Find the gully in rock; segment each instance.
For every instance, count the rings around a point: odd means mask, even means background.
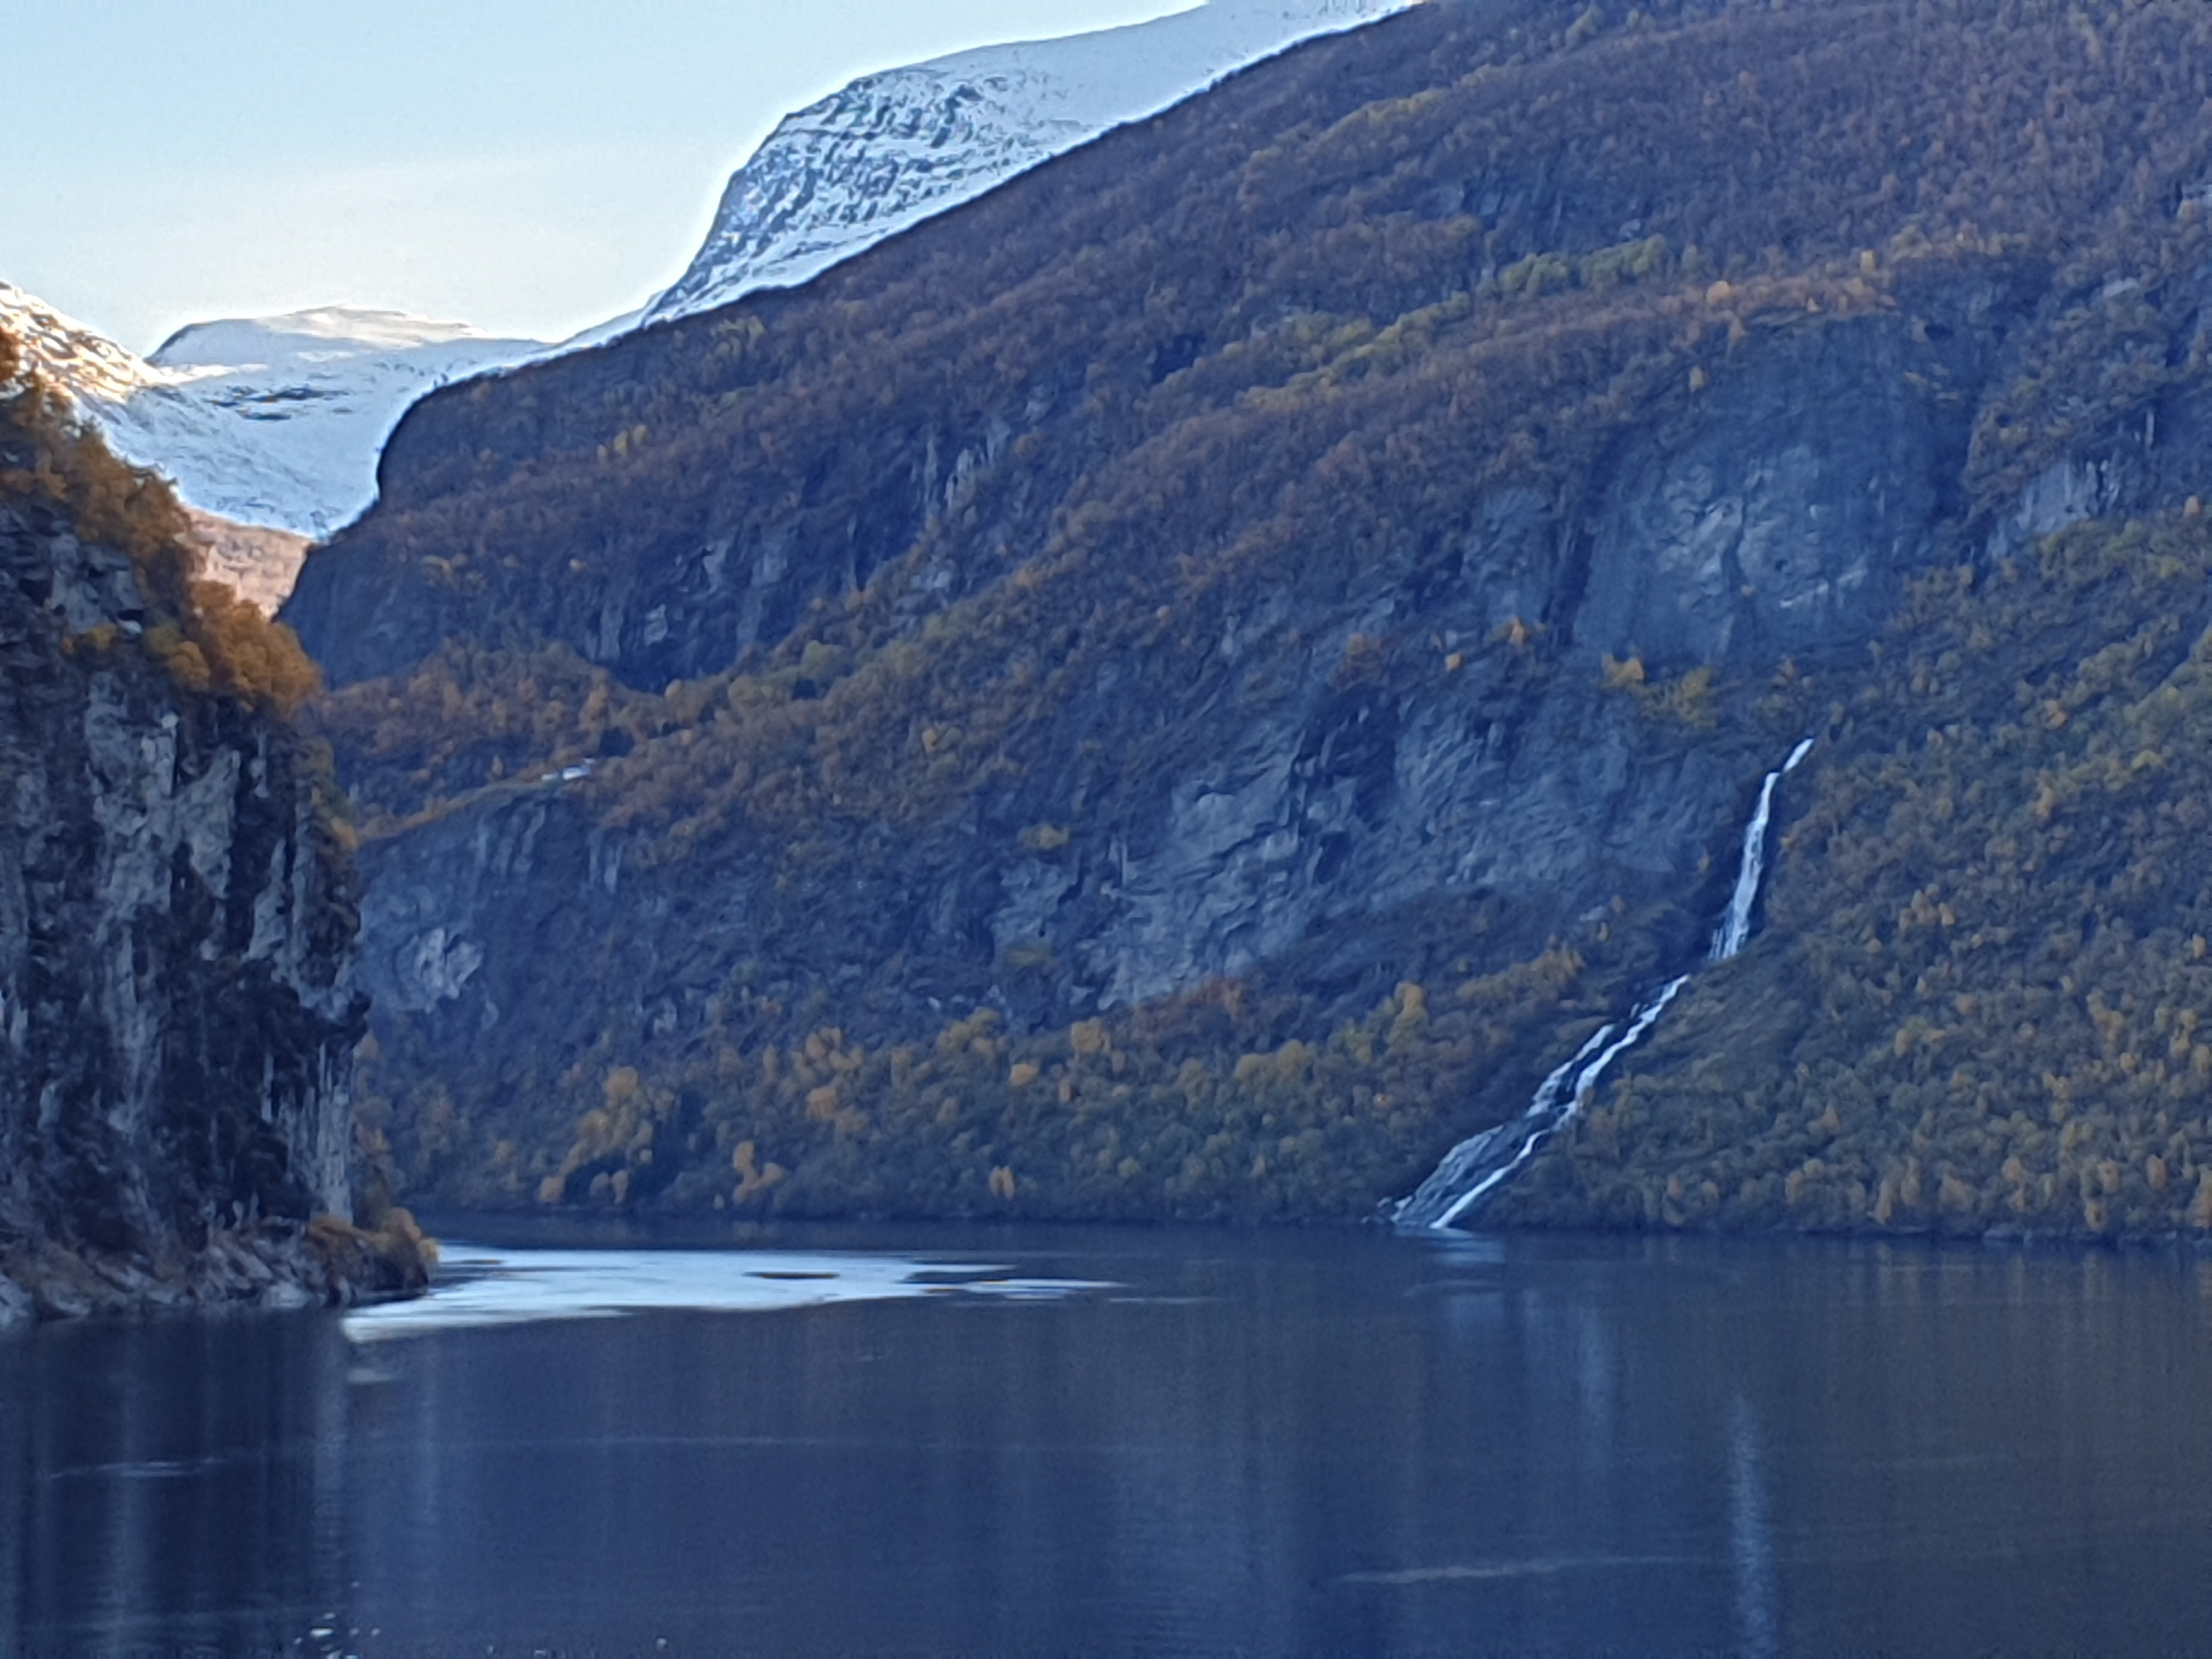
[[[1448,1231],[1522,1169],[1558,1130],[1572,1121],[1615,1059],[1640,1042],[1689,981],[1690,974],[1676,976],[1638,1007],[1626,1026],[1605,1024],[1569,1060],[1546,1078],[1520,1118],[1469,1137],[1453,1147],[1419,1188],[1390,1209],[1388,1219],[1397,1227]],[[1717,963],[1738,955],[1747,941],[1765,867],[1766,843],[1776,792],[1783,778],[1797,769],[1814,745],[1808,738],[1799,744],[1782,766],[1766,775],[1743,836],[1739,872],[1727,909],[1712,940],[1708,960]]]

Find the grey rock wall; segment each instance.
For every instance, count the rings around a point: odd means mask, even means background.
[[[182,694],[137,640],[152,620],[127,557],[80,541],[55,512],[20,500],[0,504],[0,1322],[35,1304],[51,1312],[199,1298],[306,1299],[341,1291],[304,1232],[313,1217],[352,1215],[352,1055],[365,1011],[354,981],[351,877],[330,855],[297,736],[232,700]]]
[[[288,614],[337,684],[368,683],[347,713],[377,805],[415,823],[367,850],[366,972],[400,1133],[468,1123],[484,1143],[442,1165],[467,1196],[502,1144],[517,1194],[556,1166],[600,1079],[621,1066],[744,1100],[715,1066],[833,1029],[880,1056],[988,1006],[1020,1036],[1158,1003],[1230,975],[1299,1000],[1297,1035],[1323,1040],[1428,967],[1462,985],[1565,941],[1615,947],[1573,1018],[1639,973],[1688,967],[1709,937],[1758,781],[1808,735],[1893,748],[1925,731],[1851,729],[1869,661],[1911,581],[1934,568],[2007,558],[2079,517],[2179,503],[2212,478],[2201,232],[2146,173],[2105,174],[2120,140],[2087,142],[2015,234],[1996,234],[2013,139],[1996,130],[1904,160],[1835,109],[1950,96],[1922,48],[1939,20],[1929,8],[1680,6],[1601,50],[1576,47],[1599,13],[1533,1],[1525,7],[1430,6],[1296,54],[1062,159],[812,282],[418,404],[386,451],[381,506],[309,559]],[[674,732],[576,781],[513,782],[513,761],[404,703],[418,664],[510,699],[567,651],[621,682]],[[1668,119],[1632,141],[1580,108],[1613,73]],[[750,675],[725,730],[685,704],[723,673]],[[1825,99],[1765,96],[1753,62],[1818,77]],[[2185,121],[2198,94],[2175,83],[2155,120],[2122,100],[2137,137]],[[1465,1126],[1502,1118],[1530,1079],[1509,1063]],[[1939,200],[1989,219],[1933,241],[1921,219]],[[1229,1067],[1291,1035],[1240,1028]]]
[[[386,1049],[428,1061],[447,1082],[556,1067],[610,1024],[679,1048],[735,974],[793,1008],[818,993],[864,1041],[900,1040],[976,1005],[1047,1025],[1146,1002],[1336,939],[1348,994],[1367,995],[1407,918],[1440,905],[1483,905],[1490,920],[1474,953],[1490,967],[1524,958],[1613,905],[1678,907],[1685,944],[1702,935],[1753,790],[1802,733],[1740,720],[1711,732],[1651,717],[1632,696],[1604,684],[1603,659],[1641,655],[1655,678],[1706,665],[1740,693],[1792,658],[1808,667],[1854,661],[1936,543],[1939,498],[1965,442],[1964,415],[1917,397],[1899,371],[1899,323],[1880,318],[1781,339],[1759,367],[1717,386],[1686,428],[1626,444],[1578,485],[1554,495],[1510,484],[1484,495],[1468,518],[1345,578],[1255,586],[1230,599],[1204,684],[1164,694],[1139,660],[1117,661],[1034,747],[1035,766],[963,818],[912,836],[864,827],[838,842],[838,875],[789,896],[777,847],[740,827],[666,870],[641,857],[592,781],[519,784],[365,851],[364,975]],[[1353,635],[1396,630],[1464,647],[1459,668],[1347,684],[1338,671]],[[1097,795],[1066,848],[1024,847],[1023,826],[1066,821],[1081,753],[1103,751]],[[1050,988],[1025,988],[1008,961],[1049,952]],[[1498,649],[1496,633],[1520,618],[1539,628],[1523,651]]]

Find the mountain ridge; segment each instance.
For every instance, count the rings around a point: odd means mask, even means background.
[[[796,283],[1107,129],[1197,91],[1217,76],[1310,34],[1378,17],[1414,0],[1213,0],[1188,14],[1092,34],[981,49],[864,77],[786,120],[728,182],[714,228],[683,276],[637,310],[557,343],[494,337],[471,327],[387,310],[337,305],[270,317],[216,319],[187,325],[143,360],[21,291],[0,283],[0,317],[123,454],[170,477],[192,507],[243,527],[319,540],[335,532],[373,501],[380,447],[406,407],[436,386],[618,338],[635,326],[712,307],[757,287]],[[295,562],[282,556],[254,565],[243,579],[255,594],[282,599]]]
[[[796,286],[871,244],[981,193],[1113,126],[1151,115],[1249,64],[1315,35],[1374,21],[1416,0],[1209,0],[1209,3],[1158,20],[1078,36],[984,47],[864,76],[785,119],[729,179],[708,237],[685,272],[646,308],[645,321],[659,322],[712,309],[760,288]]]

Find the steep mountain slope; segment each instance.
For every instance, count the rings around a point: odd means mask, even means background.
[[[2136,1236],[2212,1231],[2212,865],[2204,834],[2212,766],[2212,532],[2194,500],[2178,514],[2076,526],[2022,556],[1933,577],[1901,613],[1882,660],[1850,699],[1856,740],[1807,792],[1770,899],[1770,939],[1754,963],[1701,980],[1618,1087],[1500,1207],[1503,1217],[1637,1225],[1875,1227]],[[2191,470],[2212,483],[2212,460],[2198,439]]]
[[[228,521],[310,538],[324,536],[358,514],[374,497],[378,451],[405,407],[427,390],[544,350],[541,342],[495,339],[467,327],[388,312],[329,308],[277,317],[196,325],[176,334],[148,360],[141,359],[19,289],[0,283],[0,323],[21,342],[27,357],[127,459],[167,475],[189,505]]]
[[[2039,769],[2106,764],[2125,723],[2024,745],[1996,712],[2170,673],[2211,618],[2187,507],[2212,469],[2204,12],[2190,4],[1658,3],[1610,21],[1599,8],[1504,0],[1430,6],[1303,48],[1050,163],[812,282],[419,404],[392,438],[379,509],[311,557],[289,613],[339,690],[318,712],[364,812],[375,1102],[413,1181],[452,1197],[828,1210],[1347,1216],[1406,1189],[1462,1133],[1502,1120],[1604,1020],[1703,957],[1759,780],[1808,735],[1820,743],[1784,792],[1776,921],[1616,1074],[1635,1100],[1674,1077],[1668,1121],[1533,1170],[1527,1215],[1692,1224],[2082,1227],[2080,1131],[2005,1149],[1996,1164],[1883,1189],[1879,1168],[1922,1127],[1859,1124],[1830,1188],[1778,1126],[1773,1204],[1746,1200],[1705,1076],[1753,1113],[1790,1066],[1791,1109],[1846,1118],[1835,1053],[1921,1054],[1917,997],[1999,997],[1923,969],[1850,1007],[1855,1048],[1822,1048],[1842,951],[1812,941],[1854,911],[1808,874],[1803,816],[1880,901],[1914,866],[1879,842],[1931,761],[1922,701],[1957,694],[1990,734],[1943,823],[1994,827],[1996,803],[2039,799]],[[2023,907],[2140,920],[2084,893],[2153,854],[2178,894],[2206,854],[2162,830],[2184,806],[2147,762],[2143,817],[2100,824],[2087,866],[2002,854]],[[2164,1193],[2194,1192],[2205,1097],[2168,1059]],[[2054,1049],[2016,1039],[1946,1061],[2082,1076],[2079,1022],[2037,1021]],[[2155,537],[2087,528],[2107,578],[2074,585],[2041,537],[2111,514],[2165,514]],[[2083,931],[2053,958],[2055,995],[2134,997]],[[1756,1012],[1786,989],[1801,1024],[1781,1046]],[[2128,1213],[2138,1231],[2195,1224],[2180,1202]],[[1739,1058],[1717,1073],[1680,1047],[1694,1030]],[[2027,970],[1990,927],[1990,963]]]
[[[0,768],[9,782],[0,825],[0,1317],[198,1298],[343,1297],[419,1279],[421,1265],[403,1231],[379,1242],[350,1228],[354,1126],[349,1077],[362,1010],[353,981],[354,898],[349,868],[317,806],[314,758],[283,714],[313,684],[297,645],[211,585],[190,580],[184,516],[167,492],[70,428],[62,400],[23,377],[17,343],[0,329]]]
[[[973,198],[1115,125],[1156,112],[1234,70],[1304,38],[1386,15],[1410,0],[1212,0],[1199,9],[1145,24],[1054,40],[989,47],[864,77],[785,119],[730,180],[705,244],[684,274],[646,310],[653,322],[714,308],[760,288],[796,285],[890,234]]]

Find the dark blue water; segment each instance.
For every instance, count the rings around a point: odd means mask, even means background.
[[[2212,1267],[2187,1257],[1752,1243],[1535,1240],[1459,1245],[1371,1235],[1084,1230],[963,1234],[910,1230],[778,1236],[784,1255],[570,1263],[542,1279],[515,1257],[472,1304],[518,1322],[355,1326],[323,1314],[76,1325],[0,1342],[0,1654],[157,1649],[366,1653],[2182,1653],[2212,1644]],[[569,1303],[699,1304],[587,1319],[544,1319]],[[749,1302],[854,1297],[750,1312]]]

